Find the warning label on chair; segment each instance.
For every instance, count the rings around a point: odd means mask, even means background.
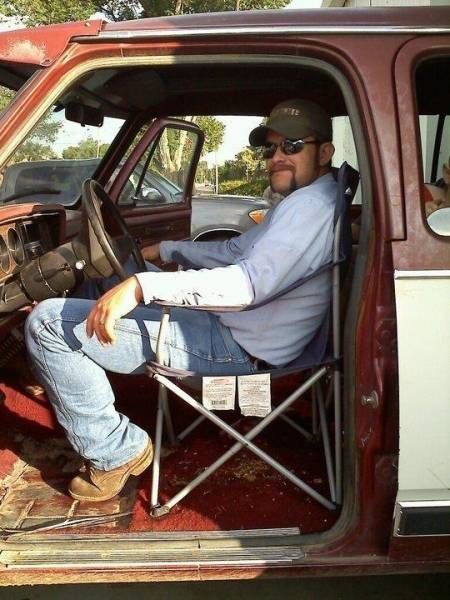
[[[235,406],[236,384],[236,376],[224,376],[222,377],[203,377],[202,389],[203,406],[209,410],[233,410]]]
[[[261,374],[238,376],[238,392],[239,406],[243,416],[249,416],[264,417],[271,412],[270,373]]]

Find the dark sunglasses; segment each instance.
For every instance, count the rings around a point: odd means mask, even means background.
[[[301,152],[306,144],[321,144],[322,142],[317,140],[311,141],[305,141],[301,139],[295,140],[286,139],[278,143],[273,143],[265,144],[261,149],[262,158],[267,159],[273,158],[276,152],[279,146],[281,150],[285,155],[293,155]]]

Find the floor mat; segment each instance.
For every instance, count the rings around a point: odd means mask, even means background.
[[[18,391],[3,387],[6,397],[1,410],[4,428],[0,435],[2,450],[0,457],[1,490],[0,511],[0,527],[11,530],[40,528],[80,518],[79,526],[71,527],[71,532],[154,531],[191,531],[252,529],[284,527],[298,527],[304,533],[328,529],[336,520],[338,511],[330,512],[293,485],[249,451],[241,451],[190,494],[165,517],[153,520],[149,515],[150,468],[141,479],[131,478],[118,498],[102,503],[82,503],[72,500],[66,492],[68,483],[80,467],[80,460],[71,449],[56,424],[45,398],[29,399]],[[163,501],[171,497],[233,444],[228,435],[219,431],[212,423],[205,422],[186,438],[180,446],[166,450],[162,461],[161,496]],[[329,495],[322,449],[319,442],[309,443],[287,424],[277,421],[255,439],[257,444],[325,496]],[[146,377],[127,378],[113,377],[118,407],[134,421],[152,434],[154,429],[156,389]],[[172,410],[177,429],[183,428],[195,415],[177,400],[172,400]],[[241,419],[237,413],[224,413],[225,420],[236,421],[240,433],[244,433],[256,424],[256,419]],[[309,418],[309,403],[303,402],[296,406],[296,416],[307,422]],[[60,529],[49,528],[53,535]],[[100,518],[90,523],[89,518]]]

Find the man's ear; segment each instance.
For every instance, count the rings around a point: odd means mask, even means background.
[[[324,166],[330,163],[335,151],[334,145],[330,142],[325,142],[320,145],[319,150],[319,158],[320,166]]]

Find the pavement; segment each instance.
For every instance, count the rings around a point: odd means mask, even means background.
[[[204,600],[213,598],[217,600],[241,599],[250,600],[348,600],[429,600],[450,598],[450,574],[356,577],[308,579],[231,581],[217,581],[182,583],[96,584],[77,585],[31,586],[0,588],[0,600],[141,600],[151,598],[151,600]]]

